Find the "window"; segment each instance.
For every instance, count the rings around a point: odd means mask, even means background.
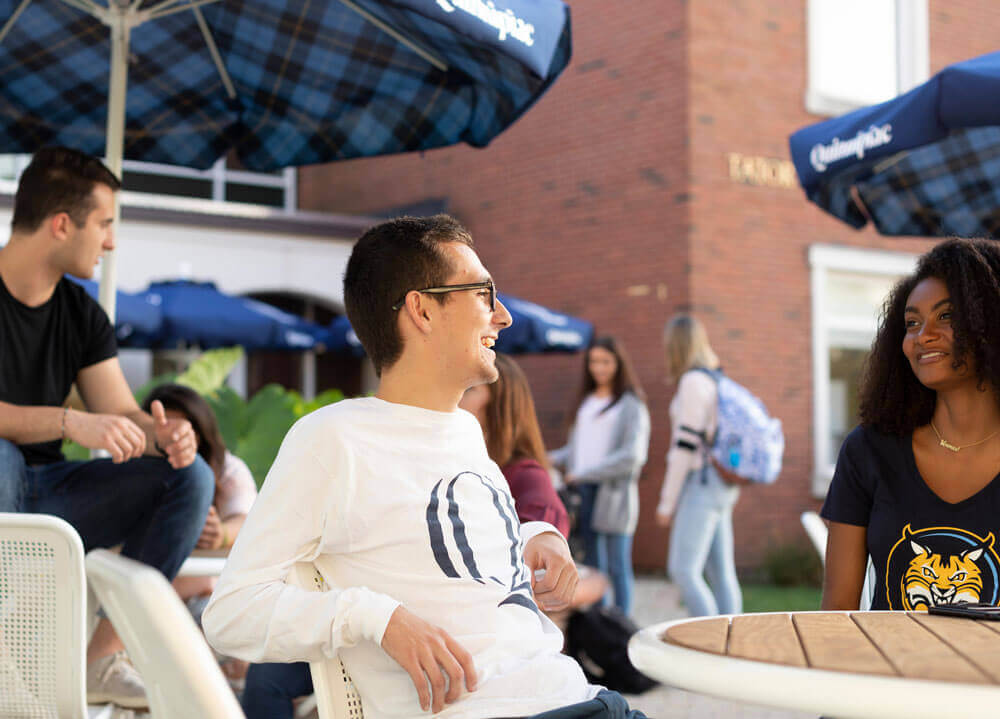
[[[293,167],[271,173],[250,172],[236,167],[232,160],[221,159],[207,170],[197,170],[177,166],[126,160],[123,164],[123,188],[127,191],[165,196],[191,198],[259,205],[279,208],[290,212],[296,210],[296,172]],[[30,161],[30,155],[0,155],[0,180],[15,181]]]
[[[813,494],[818,497],[825,497],[841,443],[858,421],[858,394],[860,373],[874,337],[883,301],[897,280],[915,269],[915,257],[907,254],[860,249],[815,245],[810,248],[813,348],[814,443]]]
[[[929,77],[928,0],[808,0],[807,20],[808,60],[808,84],[805,102],[808,111],[824,115],[839,115],[854,109],[888,100],[925,81]]]

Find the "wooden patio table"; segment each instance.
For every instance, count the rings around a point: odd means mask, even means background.
[[[938,616],[917,612],[857,612],[806,612],[750,614],[688,619],[658,624],[636,633],[628,644],[632,664],[651,677],[679,688],[739,701],[810,712],[845,719],[868,717],[927,719],[1000,716],[1000,622]]]

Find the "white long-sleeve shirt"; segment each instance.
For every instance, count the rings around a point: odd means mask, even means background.
[[[704,371],[687,371],[680,377],[678,387],[669,409],[672,432],[669,449],[666,456],[666,470],[656,513],[672,515],[674,511],[686,477],[693,470],[700,469],[704,461],[704,437],[711,439],[716,429],[718,393],[715,380]]]
[[[391,615],[400,603],[423,619],[446,630],[474,656],[480,687],[447,707],[437,716],[460,719],[529,715],[592,698],[599,689],[589,686],[576,662],[560,653],[563,636],[532,602],[528,569],[521,558],[525,542],[540,532],[556,530],[542,521],[519,525],[509,489],[499,468],[488,458],[481,430],[473,415],[463,411],[445,413],[367,398],[341,401],[306,416],[291,429],[241,531],[202,621],[210,643],[223,653],[252,661],[311,661],[340,655],[363,699],[365,716],[374,719],[423,716],[410,676],[379,646]],[[324,593],[309,592],[283,583],[292,565],[313,561],[332,590]]]

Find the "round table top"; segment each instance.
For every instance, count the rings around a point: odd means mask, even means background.
[[[820,713],[838,717],[880,717],[905,719],[992,716],[1000,705],[1000,623],[904,612],[787,612],[686,619],[655,625],[637,633],[630,642],[629,655],[633,665],[651,677],[680,688],[756,704]]]

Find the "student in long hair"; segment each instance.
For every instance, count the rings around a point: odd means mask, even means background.
[[[707,450],[717,426],[717,390],[715,380],[703,370],[717,370],[720,364],[701,322],[689,315],[679,313],[669,320],[663,333],[668,376],[678,386],[670,407],[672,434],[667,457],[667,468],[656,513],[658,525],[671,528],[667,571],[680,588],[684,602],[692,616],[738,613],[742,611],[742,596],[735,569],[732,513],[739,496],[739,487],[726,481],[709,459]]]
[[[497,353],[496,367],[500,376],[496,382],[474,386],[465,392],[459,406],[475,415],[483,429],[488,455],[501,469],[510,487],[519,519],[523,522],[542,520],[554,525],[566,537],[569,533],[569,519],[565,508],[555,491],[548,470],[549,466],[529,384],[519,365],[510,357]]]
[[[631,609],[634,583],[631,556],[632,538],[637,524],[639,507],[637,482],[647,458],[650,428],[649,415],[641,388],[621,343],[612,336],[596,338],[586,352],[582,385],[574,410],[575,419],[567,445],[549,454],[553,463],[565,468],[565,482],[577,487],[581,498],[577,525],[584,542],[584,563],[593,565],[609,576],[614,590],[614,604],[627,615]]]
[[[821,516],[830,521],[822,605],[826,609],[858,609],[868,554],[872,558],[876,576],[872,610],[926,610],[929,606],[967,601],[999,604],[997,538],[1000,534],[1000,337],[1000,245],[986,240],[954,240],[942,242],[920,258],[915,272],[895,285],[884,306],[881,322],[863,374],[860,391],[860,424],[844,440]]]

